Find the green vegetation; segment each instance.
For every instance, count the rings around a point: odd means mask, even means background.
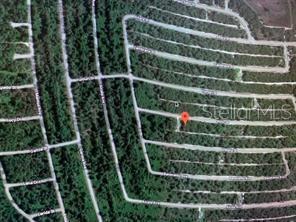
[[[138,103],[146,107],[157,107],[161,101],[165,100],[170,101],[174,101],[180,105],[185,104],[189,105],[198,104],[202,105],[205,104],[218,107],[254,108],[255,103],[253,98],[245,98],[222,96],[218,96],[213,93],[209,93],[205,95],[198,93],[181,90],[149,84],[141,81],[136,81],[134,85],[135,90],[138,101]],[[293,102],[289,99],[282,100],[280,99],[257,99],[257,103],[258,103],[261,109],[266,109],[270,108],[279,109],[283,107],[288,109],[293,107]],[[207,92],[206,90],[202,92]]]
[[[278,217],[284,217],[290,215],[294,215],[296,212],[296,207],[294,206],[287,206],[289,207],[277,208],[259,208],[240,210],[239,209],[233,210],[206,210],[205,213],[205,218],[206,218],[210,221],[218,221],[222,219],[243,219],[241,218],[248,219],[261,218],[265,218],[267,219],[264,221],[269,221],[267,218]],[[283,218],[284,219],[280,219],[281,222],[292,222],[290,217],[287,220]]]
[[[74,84],[74,97],[77,104],[77,113],[79,122],[79,126],[82,134],[82,141],[85,152],[86,160],[88,164],[90,171],[89,171],[95,190],[97,190],[97,198],[102,216],[107,221],[155,221],[159,220],[167,222],[172,221],[184,221],[188,222],[199,213],[195,210],[161,208],[154,206],[139,204],[132,204],[124,200],[120,185],[115,169],[113,157],[109,143],[102,107],[98,94],[98,84],[94,82],[88,82],[84,83]],[[108,105],[112,110],[110,110],[114,123],[118,123],[113,127],[119,127],[115,137],[117,146],[120,150],[125,149],[128,153],[120,152],[120,164],[125,158],[124,165],[130,163],[135,169],[133,175],[127,177],[131,183],[134,176],[141,172],[138,161],[134,162],[134,158],[141,157],[135,153],[135,155],[128,152],[132,148],[137,148],[132,145],[136,139],[136,133],[133,128],[127,127],[130,126],[130,118],[121,118],[127,114],[127,109],[121,109],[122,106],[130,105],[130,100],[125,99],[121,100],[122,94],[128,86],[125,80],[124,84],[120,81],[115,80],[104,87],[108,87],[107,91]],[[137,187],[140,189],[144,180]],[[132,183],[137,185],[138,179]],[[114,95],[111,98],[110,94]],[[140,164],[143,167],[144,169],[144,165]]]
[[[39,121],[29,121],[27,122],[4,123],[0,123],[0,130],[1,152],[6,151],[22,150],[35,148],[39,148],[43,146],[43,138],[41,129]]]
[[[174,14],[168,11],[154,8],[150,8],[142,15],[150,19],[160,22],[174,25],[199,31],[216,34],[221,36],[230,37],[242,38],[246,38],[246,33],[244,30],[226,26],[221,25],[213,23],[209,23],[195,20],[194,18],[190,18],[184,17],[180,15]]]
[[[263,209],[263,208],[258,209],[258,208],[253,209],[241,210],[222,210],[224,211],[218,210],[205,210],[205,217],[210,221],[216,221],[222,219],[241,219],[242,217],[246,219],[253,218],[263,218],[278,217],[290,215],[294,215],[296,212],[295,206],[289,206],[282,208],[267,208]],[[244,195],[246,201],[254,203],[265,202],[269,202],[273,200],[288,200],[292,198],[295,194],[292,192],[282,192],[278,193],[263,194],[263,193],[255,195],[247,194]],[[290,188],[295,185],[295,176],[294,171],[296,168],[295,162],[296,160],[296,156],[294,152],[286,154],[286,158],[289,164],[290,169],[292,174],[288,176],[288,180],[280,182],[281,180],[269,182],[268,184],[265,184],[264,190],[270,190],[276,184],[281,183]]]
[[[79,151],[77,146],[70,146],[66,147],[63,147],[59,149],[55,149],[51,151],[58,183],[61,194],[65,208],[68,220],[71,221],[96,221],[96,216],[85,180],[83,172],[83,165],[82,167]]]
[[[151,7],[155,7],[160,9],[169,11],[173,13],[177,13],[178,14],[201,19],[206,19],[207,13],[208,12],[204,9],[199,8],[185,5],[181,3],[172,1],[169,2],[169,4],[163,4],[163,2],[159,1],[153,1],[149,4],[149,8]]]
[[[98,52],[100,56],[100,61],[101,69],[102,73],[106,74],[110,74],[114,72],[123,73],[127,71],[123,43],[123,32],[121,20],[124,15],[131,11],[130,9],[132,5],[135,7],[137,7],[133,5],[141,4],[139,0],[136,0],[136,2],[131,4],[131,1],[100,0],[96,2],[97,29],[98,43]]]
[[[34,91],[31,89],[24,89],[22,90],[4,90],[0,91],[0,106],[1,108],[0,113],[0,117],[3,118],[11,118],[29,116],[33,116],[38,114],[37,109]]]
[[[31,73],[21,72],[16,72],[0,71],[1,78],[0,81],[0,85],[3,86],[20,85],[26,84],[30,84],[32,81]]]
[[[0,207],[1,205],[0,212],[0,219],[3,221],[8,221],[15,222],[13,221],[22,222],[27,222],[27,219],[26,219],[17,212],[13,207],[9,201],[5,193],[5,192],[2,180],[1,179],[0,186]]]
[[[214,4],[214,0],[200,0],[198,1],[202,4],[210,5],[210,6]]]
[[[25,154],[9,156],[4,156],[0,158],[1,162],[3,166],[6,177],[8,183],[19,183],[29,181],[39,180],[49,178],[51,177],[46,152],[39,152],[35,153]]]
[[[11,22],[20,23],[26,23],[27,21],[28,12],[27,1],[25,0],[2,0],[0,7],[0,19],[1,23],[0,32],[1,33],[0,40],[0,55],[1,59],[0,66],[0,85],[10,85],[27,84],[31,82],[31,65],[29,59],[12,60],[15,53],[23,54],[29,52],[29,48],[25,45],[18,42],[28,42],[28,27],[24,26],[12,28]]]
[[[270,55],[283,56],[284,51],[283,48],[284,47],[263,45],[247,44],[238,43],[233,41],[227,41],[219,40],[212,38],[207,38],[196,35],[179,32],[174,30],[161,27],[151,24],[146,23],[142,20],[136,19],[131,19],[127,20],[128,31],[132,32],[139,32],[144,34],[148,34],[156,38],[160,38],[186,44],[204,48],[221,50],[238,53],[243,53],[265,55]]]
[[[256,57],[241,55],[233,55],[219,52],[215,52],[207,49],[198,48],[193,45],[186,45],[181,43],[175,42],[169,42],[165,39],[156,38],[149,36],[136,33],[128,33],[129,40],[133,45],[137,46],[141,46],[150,49],[168,53],[172,54],[176,54],[182,56],[204,61],[215,62],[219,64],[241,65],[244,66],[265,66],[270,67],[279,66],[284,67],[284,62],[283,58],[273,57],[260,57],[260,60]]]
[[[236,126],[220,124],[214,124],[190,121],[186,126],[186,132],[187,130],[192,133],[184,133],[176,132],[176,119],[148,114],[141,114],[141,118],[144,138],[149,140],[164,141],[171,143],[190,144],[211,147],[238,148],[279,148],[295,147],[294,134],[291,133],[295,131],[294,125],[288,126]],[[277,135],[287,135],[287,137],[274,139],[250,138],[228,137],[223,135],[228,135],[232,136],[237,135],[241,136],[245,135],[258,136],[270,136],[275,134]],[[220,137],[215,137],[206,134],[217,134],[222,136]],[[175,126],[172,124],[175,123]]]
[[[177,149],[172,147],[167,147],[150,144],[146,144],[147,151],[150,157],[161,158],[164,160],[185,160],[193,162],[200,162],[218,164],[219,162],[225,164],[276,164],[278,165],[283,164],[282,157],[281,153],[250,153],[252,154],[244,153],[233,153],[208,151],[196,150]]]
[[[264,82],[295,82],[296,80],[296,75],[295,71],[296,67],[296,58],[294,57],[293,57],[290,62],[290,71],[287,73],[281,74],[277,73],[273,73],[263,72],[264,73],[258,72],[246,72],[248,71],[243,72],[243,76],[242,77],[243,81],[247,81]],[[295,91],[295,87],[293,87],[293,91]]]
[[[134,120],[130,95],[128,91],[129,83],[125,80],[120,81],[118,80],[108,80],[105,86],[109,117],[111,121],[111,126],[113,130],[117,153],[119,158],[120,168],[123,173],[126,188],[130,197],[138,197],[142,199],[150,199],[155,198],[165,200],[166,198],[164,186],[171,185],[167,190],[174,189],[207,190],[217,192],[224,190],[238,190],[245,191],[279,189],[291,186],[295,175],[292,173],[288,180],[268,181],[233,182],[213,181],[195,181],[191,180],[166,177],[161,186],[157,179],[151,175],[146,179],[145,166],[146,164],[143,158],[143,153],[138,142],[136,129]],[[115,169],[112,153],[108,144],[108,138],[105,126],[101,104],[97,95],[98,91],[98,84],[93,82],[74,84],[75,99],[77,106],[79,123],[82,134],[82,139],[86,154],[86,159],[89,166],[91,178],[95,187],[99,191],[97,197],[103,217],[107,220],[113,221],[132,220],[155,221],[159,220],[166,221],[165,216],[170,209],[160,208],[147,205],[134,205],[127,202],[123,199]],[[223,196],[212,195],[206,196],[186,195],[176,196],[176,194],[170,196],[170,200],[184,200],[199,201],[202,196],[204,202],[211,201],[215,203],[227,199]],[[186,218],[181,221],[192,221],[193,213],[196,217],[197,212],[193,210],[187,210]],[[183,216],[184,210],[171,209],[176,213],[173,221],[180,221],[181,215]],[[150,123],[157,128],[155,121]],[[149,195],[145,192],[149,191]],[[276,156],[269,158],[276,158]]]
[[[245,194],[244,197],[244,201],[246,204],[261,203],[276,202],[291,201],[296,199],[296,192],[294,191],[287,191],[289,192],[284,192],[266,193],[255,193]]]
[[[38,2],[33,0],[32,5],[32,13],[34,40],[35,54],[37,78],[38,78],[40,95],[42,104],[44,118],[48,139],[50,144],[73,140],[73,129],[67,97],[63,64],[61,48],[61,38],[59,32],[58,6],[56,1],[48,0],[43,0]]]
[[[131,54],[132,66],[132,71],[134,75],[140,77],[153,80],[156,80],[168,83],[180,85],[181,82],[185,86],[202,88],[207,89],[211,89],[224,91],[245,92],[263,94],[289,94],[293,93],[294,87],[293,85],[283,84],[285,85],[266,85],[258,83],[247,84],[242,82],[236,81],[230,81],[219,78],[214,78],[210,79],[202,75],[198,78],[194,72],[194,70],[198,70],[198,66],[193,70],[190,69],[195,65],[184,66],[176,70],[172,68],[178,64],[182,64],[182,62],[171,62],[168,60],[163,59],[159,62],[156,62],[152,68],[149,64],[158,59],[157,57],[154,57],[155,60],[150,60],[146,65],[146,58],[154,58],[149,56],[147,57],[141,52],[136,52]],[[163,61],[168,61],[167,63],[161,62]],[[220,74],[219,71],[215,75]],[[140,56],[135,54],[140,53]],[[179,70],[185,70],[183,71],[179,72]],[[209,75],[205,73],[205,76]],[[173,66],[170,66],[171,63]]]
[[[238,27],[240,27],[240,22],[234,17],[229,16],[225,14],[220,13],[215,11],[209,11],[208,14],[208,19],[213,21],[216,22],[225,24],[229,24],[236,25]],[[222,0],[221,2],[223,2]]]
[[[26,0],[3,0],[2,2],[1,0],[0,11],[0,18],[1,24],[0,31],[1,35],[0,38],[0,42],[28,42],[28,32],[27,27],[22,27],[14,28],[11,26],[11,22],[21,23],[26,22],[27,22],[28,9]]]
[[[58,204],[55,191],[53,184],[54,183],[42,183],[44,184],[32,185],[28,186],[14,187],[10,189],[10,192],[13,199],[16,203],[22,209],[27,213],[35,213],[49,210],[59,208]]]
[[[177,174],[203,175],[210,175],[223,176],[227,175],[230,176],[255,176],[259,177],[264,176],[268,177],[269,176],[285,176],[285,166],[281,164],[282,165],[274,165],[262,166],[258,165],[250,166],[238,166],[224,165],[214,164],[210,165],[198,162],[185,162],[189,160],[179,158],[175,159],[163,158],[160,156],[155,157],[153,154],[149,155],[151,166],[154,171],[161,172]]]
[[[69,66],[69,70],[71,77],[75,78],[96,75],[95,52],[94,40],[92,24],[92,0],[80,0],[76,1],[68,0],[64,0],[63,3],[64,7],[65,21],[65,29],[67,37],[67,49]]]
[[[29,59],[20,59],[14,60],[14,56],[16,53],[19,54],[27,54],[29,53],[29,49],[26,45],[14,43],[6,43],[4,44],[0,44],[0,55],[1,59],[0,66],[0,74],[1,76],[0,85],[8,85],[27,84],[31,82],[31,63]]]
[[[265,121],[281,120],[286,121],[291,121],[296,119],[294,107],[290,100],[288,104],[280,100],[267,100],[263,99],[257,100],[259,106],[254,109],[254,101],[252,101],[246,106],[241,105],[248,100],[242,98],[231,101],[234,103],[227,105],[227,99],[232,97],[223,97],[217,96],[217,102],[221,101],[225,100],[225,104],[221,106],[217,106],[214,104],[208,104],[207,98],[210,97],[205,95],[187,92],[180,93],[180,90],[159,87],[150,85],[146,83],[137,82],[136,87],[136,94],[138,105],[139,107],[154,110],[163,111],[179,115],[181,113],[185,110],[190,113],[191,116],[200,116],[213,119],[230,120],[242,120]],[[265,111],[261,106],[261,103],[268,108]],[[250,109],[245,109],[246,107]]]
[[[170,60],[145,53],[136,52],[132,50],[130,54],[132,62],[132,70],[137,73],[138,70],[144,68],[144,67],[149,68],[157,68],[166,70],[170,69],[176,73],[186,73],[192,75],[192,77],[197,76],[205,76],[219,78],[224,78],[234,80],[236,79],[237,75],[236,71],[234,69],[220,68],[208,66],[197,65],[189,63],[178,61]]]

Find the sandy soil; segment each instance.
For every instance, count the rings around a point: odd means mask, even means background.
[[[292,24],[291,17],[291,11],[290,6],[291,8],[290,0],[245,0],[245,1],[256,13],[262,20],[264,24],[264,25],[269,26],[281,27],[290,28]]]

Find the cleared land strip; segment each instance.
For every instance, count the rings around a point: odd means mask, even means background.
[[[142,32],[134,31],[130,31],[131,34],[134,34],[148,38],[160,41],[161,42],[172,43],[172,44],[185,46],[190,48],[201,49],[206,51],[217,52],[222,54],[235,55],[247,56],[251,57],[262,58],[282,58],[282,56],[277,55],[259,54],[244,53],[232,51],[228,51],[219,49],[206,48],[198,45],[187,44],[180,42],[153,36],[151,34],[147,34]]]
[[[142,78],[131,75],[121,74],[115,74],[111,75],[105,75],[100,78],[104,79],[121,78],[131,79],[147,83],[154,85],[166,87],[183,91],[190,92],[198,93],[204,95],[209,95],[222,96],[240,98],[247,98],[268,99],[281,99],[279,100],[291,99],[293,102],[295,99],[292,95],[288,94],[263,94],[245,93],[241,92],[225,91],[206,89],[199,88],[193,87],[185,87],[181,85],[175,84],[166,83],[159,81]]]
[[[207,133],[201,133],[186,131],[181,131],[178,129],[177,128],[176,132],[184,134],[195,135],[202,135],[214,137],[223,138],[231,138],[248,139],[276,139],[287,138],[287,136],[277,135],[279,136],[261,136],[243,135],[234,136],[228,135],[215,134]]]
[[[197,21],[213,24],[222,26],[229,27],[237,29],[239,29],[239,27],[237,25],[229,24],[222,23],[207,19],[202,19],[195,17],[188,16],[183,14],[177,13],[172,12],[167,10],[161,9],[157,7],[153,6],[149,6],[148,8],[157,10],[158,11],[165,13],[169,13],[169,14],[190,19]]]
[[[176,159],[169,159],[169,162],[178,163],[189,163],[194,164],[211,165],[228,166],[272,166],[277,165],[275,166],[284,165],[283,163],[279,164],[275,163],[276,164],[268,163],[218,163],[220,162],[216,163],[209,162],[195,161],[186,160]]]
[[[246,192],[236,191],[222,191],[218,193],[225,194],[253,194],[270,193],[284,193],[294,191],[296,191],[296,187],[294,186],[288,189],[272,190],[251,191]],[[218,192],[206,191],[202,191],[180,190],[173,190],[177,192],[190,193],[198,193],[202,192],[207,193],[216,193]]]
[[[32,84],[26,84],[28,85],[13,86],[0,86],[0,90],[14,90],[23,89],[27,89],[34,88],[34,85]]]
[[[70,82],[73,83],[78,82],[82,82],[89,81],[98,80],[98,77],[96,76],[92,76],[94,77],[88,77],[78,78],[74,79],[70,78]]]
[[[276,148],[233,148],[215,147],[211,147],[196,145],[187,144],[183,144],[169,143],[160,141],[156,141],[144,139],[144,142],[148,144],[152,144],[166,147],[170,147],[179,149],[196,150],[204,151],[219,152],[239,153],[250,153],[248,154],[254,153],[252,154],[261,153],[270,153],[289,152],[295,152],[296,148],[295,147],[291,148],[284,148],[280,149]]]
[[[34,214],[30,214],[31,217],[34,218],[43,216],[55,213],[62,213],[61,209],[53,209],[51,210],[45,211],[36,213]]]
[[[185,102],[177,100],[166,99],[159,97],[158,100],[161,101],[176,104],[187,105],[191,105],[201,107],[209,107],[214,108],[227,109],[231,109],[236,110],[234,109],[245,110],[253,110],[258,108],[262,111],[269,111],[267,110],[274,111],[279,111],[283,109],[277,108],[266,108],[268,109],[261,108],[260,109],[260,105],[252,107],[243,107],[225,106],[221,106],[213,105],[202,103]]]
[[[217,7],[212,7],[204,4],[200,4],[199,2],[190,1],[186,0],[175,0],[173,1],[178,2],[189,6],[193,6],[197,8],[201,8],[202,9],[215,11],[220,13],[228,15],[237,18],[240,23],[246,32],[249,40],[254,40],[254,37],[253,37],[249,28],[248,22],[242,17],[238,14],[239,13],[234,12],[228,8],[228,2],[230,1],[226,1],[225,8],[226,9],[222,9]]]
[[[292,125],[296,124],[296,121],[255,121],[235,120],[220,120],[202,117],[193,116],[189,118],[192,121],[202,122],[209,123],[218,124],[237,125],[259,126],[277,126]],[[180,115],[166,112],[152,110],[139,108],[138,111],[141,112],[152,114],[179,119]]]
[[[40,116],[33,116],[29,117],[25,117],[11,118],[0,118],[0,122],[8,123],[11,122],[9,123],[18,122],[22,122],[34,120],[39,120],[40,118]]]
[[[174,160],[170,159],[171,153],[167,153],[170,151],[175,151],[169,149],[165,150],[165,154],[159,150],[154,152],[149,147],[148,150],[148,156],[152,170],[151,173],[158,175],[170,176],[184,178],[184,177],[192,179],[207,180],[209,178],[209,180],[222,180],[229,181],[227,180],[235,181],[233,180],[243,181],[279,179],[287,178],[290,174],[290,170],[288,166],[288,163],[285,158],[284,153],[282,153],[282,163],[273,164],[247,163],[239,164],[241,163],[220,163],[221,158],[218,162],[213,163],[209,163],[202,161],[198,161],[185,155],[183,157],[181,152],[179,152],[180,158],[175,155]],[[163,154],[163,157],[159,157],[153,154],[156,152],[159,152]],[[194,155],[198,152],[192,152],[191,156]],[[213,167],[208,167],[204,165],[210,165]],[[189,152],[186,149],[187,155]],[[257,170],[254,172],[255,168]]]
[[[221,219],[218,221],[225,222],[242,222],[249,221],[247,222],[254,221],[274,221],[284,219],[288,219],[296,217],[296,215],[286,215],[288,216],[275,217],[259,218],[243,219]]]
[[[125,16],[123,20],[125,21],[129,19],[135,19],[139,21],[145,21],[145,23],[151,24],[157,26],[165,28],[170,29],[184,33],[201,36],[202,37],[207,38],[211,38],[220,40],[225,41],[236,42],[242,44],[262,45],[273,46],[285,46],[283,47],[290,46],[296,46],[296,42],[283,42],[277,41],[257,40],[252,40],[236,38],[232,38],[218,35],[217,34],[207,33],[190,29],[178,26],[163,23],[159,22],[141,16],[131,15],[133,14],[129,14]]]
[[[53,182],[53,178],[49,178],[41,180],[30,181],[18,183],[8,183],[5,185],[9,188],[17,187],[22,186],[26,186],[40,184],[49,182]]]
[[[209,61],[215,62],[215,64],[225,64],[230,67],[242,66],[243,65],[250,68],[254,66],[257,67],[284,67],[284,62],[283,57],[279,56],[273,56],[247,55],[238,54],[220,51],[220,50],[209,49],[187,43],[183,43],[158,37],[153,37],[148,34],[141,34],[130,32],[129,38],[132,45],[137,45],[134,47],[142,47],[146,49],[163,52],[164,50],[168,53],[175,54],[185,57],[189,57],[193,59],[200,60]]]
[[[247,39],[248,37],[246,32],[236,21],[236,24],[231,24],[231,25],[221,22],[222,19],[218,19],[215,21],[211,21],[211,14],[203,18],[196,18],[196,15],[192,14],[189,10],[182,10],[181,6],[177,11],[175,8],[170,8],[163,5],[157,5],[157,7],[151,6],[148,9],[143,15],[147,15],[150,18],[156,19],[161,21],[165,23],[176,24],[182,23],[183,26],[188,27],[195,29],[201,30],[205,32],[213,33],[221,35],[226,35],[230,37],[241,38]],[[189,8],[194,11],[194,8]],[[175,7],[179,7],[176,4]],[[224,18],[228,16],[224,15]],[[227,18],[233,18],[232,16]],[[199,10],[195,9],[197,11]]]
[[[169,73],[171,73],[179,75],[193,78],[206,79],[217,80],[226,82],[230,82],[244,84],[252,85],[252,84],[270,85],[296,85],[296,82],[261,82],[250,81],[240,80],[235,80],[227,78],[214,77],[205,75],[197,75],[181,72],[177,72],[172,70],[164,69],[156,67],[143,64],[142,65],[142,66],[148,68],[146,69],[158,70]]]
[[[152,169],[148,155],[144,151],[144,157],[148,159],[147,164],[148,170],[152,175],[165,176],[180,178],[187,178],[197,180],[204,180],[225,181],[255,181],[274,180],[283,179],[287,178],[290,173],[289,167],[288,166],[286,162],[285,164],[286,168],[286,172],[285,175],[279,176],[243,176],[223,175],[218,175],[220,176],[214,175],[195,175],[187,173],[171,173],[155,171]]]
[[[284,73],[288,72],[290,68],[289,65],[285,65],[287,66],[282,68],[280,67],[273,67],[253,66],[248,66],[232,65],[214,62],[206,61],[178,55],[165,52],[163,52],[140,46],[135,46],[129,43],[128,48],[130,49],[148,53],[153,55],[172,60],[186,62],[193,64],[223,68],[230,68],[239,69],[243,71],[265,72]]]
[[[73,140],[75,141],[64,142],[64,143],[48,145],[40,148],[35,148],[24,150],[16,151],[12,151],[0,152],[0,156],[10,156],[14,155],[27,154],[40,152],[50,150],[48,149],[53,149],[62,147],[70,145],[73,145],[78,143],[78,140]]]

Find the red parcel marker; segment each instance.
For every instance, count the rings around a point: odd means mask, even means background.
[[[190,117],[189,113],[187,112],[182,112],[181,114],[181,118],[182,122],[186,125]]]

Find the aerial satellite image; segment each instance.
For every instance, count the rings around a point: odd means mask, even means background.
[[[296,0],[0,0],[0,222],[296,222],[296,26]]]

